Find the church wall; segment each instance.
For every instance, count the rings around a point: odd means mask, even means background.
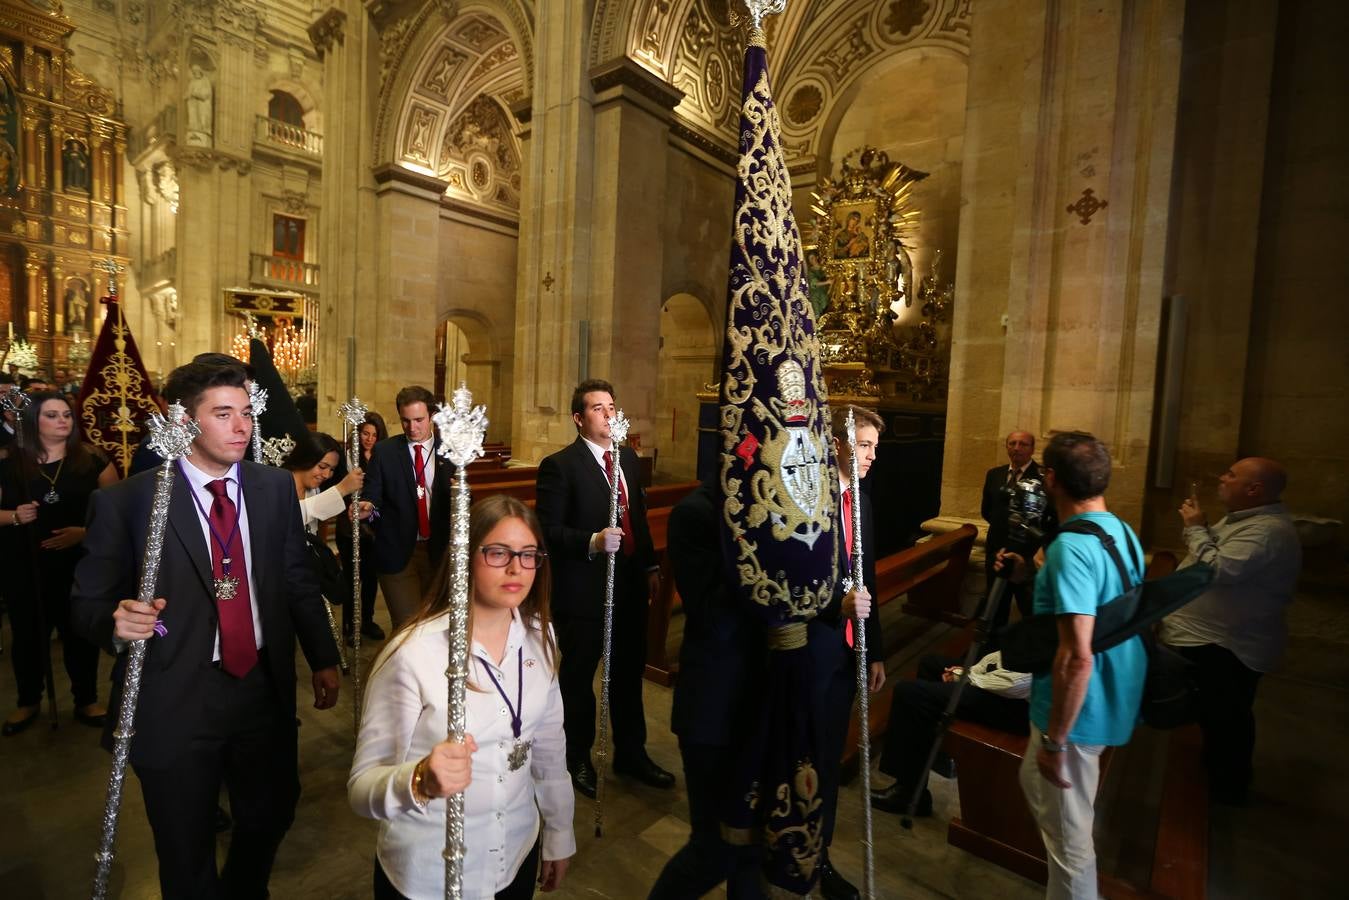
[[[730,252],[730,226],[733,211],[735,183],[732,174],[718,169],[672,144],[667,157],[668,187],[666,208],[662,213],[666,219],[662,249],[663,257],[662,300],[682,291],[697,297],[706,307],[719,335],[724,327]]]
[[[1291,511],[1349,521],[1349,303],[1344,302],[1349,280],[1349,256],[1344,251],[1344,224],[1349,218],[1349,179],[1343,166],[1349,157],[1349,117],[1344,88],[1349,82],[1349,59],[1341,42],[1349,29],[1349,8],[1331,0],[1280,4],[1271,89],[1271,103],[1254,268],[1254,295],[1238,451],[1240,455],[1267,455],[1282,461],[1289,469],[1288,503]],[[1309,551],[1304,572],[1316,568],[1321,562]],[[1339,531],[1340,560],[1347,539],[1343,525]]]
[[[468,338],[467,380],[476,402],[487,404],[489,424],[487,442],[510,442],[514,360],[515,305],[518,236],[442,215],[439,236],[439,286],[437,298],[437,321],[452,319]],[[459,385],[446,382],[446,395]]]

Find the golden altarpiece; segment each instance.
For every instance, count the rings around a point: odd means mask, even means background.
[[[127,130],[112,94],[72,66],[67,41],[75,26],[53,3],[48,11],[37,4],[0,0],[0,317],[10,324],[1,335],[6,352],[31,347],[40,368],[87,363],[90,333],[97,327],[107,276],[96,264],[111,257],[124,265],[129,260],[119,252],[125,243],[126,215],[120,175],[125,157]]]

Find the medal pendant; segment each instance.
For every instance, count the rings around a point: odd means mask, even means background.
[[[425,486],[418,485],[416,489],[416,495],[419,500],[424,499],[426,494]]]
[[[43,498],[43,502],[50,505],[58,503],[60,499],[59,495],[53,487]]]
[[[220,601],[227,601],[232,600],[237,596],[239,583],[237,578],[229,575],[225,575],[215,579],[214,583],[216,598]]]
[[[508,769],[513,772],[518,770],[524,766],[528,760],[530,750],[532,746],[532,740],[527,741],[520,739],[515,739],[512,749],[508,757]]]

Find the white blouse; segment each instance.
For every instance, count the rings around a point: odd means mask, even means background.
[[[488,900],[511,883],[539,835],[542,815],[542,859],[569,859],[577,851],[573,830],[574,794],[566,766],[562,702],[556,673],[550,670],[537,627],[526,628],[515,612],[501,665],[496,664],[476,640],[471,646],[466,726],[479,748],[472,758],[470,786],[465,790],[465,826],[464,897]],[[445,799],[435,798],[423,809],[414,802],[410,783],[416,764],[447,736],[447,697],[448,613],[416,626],[404,639],[391,641],[374,665],[365,693],[362,721],[348,784],[349,803],[358,815],[381,820],[376,854],[393,887],[412,900],[444,897]],[[507,765],[514,741],[510,713],[483,666],[488,666],[513,705],[523,676],[521,739],[533,741],[528,763],[512,773]]]
[[[346,507],[345,499],[336,485],[322,491],[310,489],[300,501],[303,526],[311,533],[317,533],[317,527],[319,523],[345,511]]]

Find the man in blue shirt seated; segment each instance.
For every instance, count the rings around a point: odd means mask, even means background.
[[[1051,671],[1033,678],[1030,702],[1031,739],[1020,774],[1023,791],[1046,846],[1048,866],[1047,898],[1097,898],[1097,872],[1093,839],[1094,801],[1098,785],[1100,756],[1105,747],[1127,744],[1137,721],[1147,667],[1147,652],[1137,636],[1103,653],[1093,654],[1091,648],[1097,609],[1133,586],[1121,583],[1120,572],[1098,536],[1061,531],[1045,553],[1045,560],[1034,581],[1034,613],[1056,615],[1060,642]],[[1142,551],[1132,530],[1107,510],[1104,496],[1111,474],[1111,456],[1103,443],[1086,432],[1066,432],[1055,435],[1044,450],[1044,484],[1063,529],[1076,518],[1092,522],[1113,538],[1134,585],[1141,580]],[[1027,573],[1023,560],[1005,552],[1000,559],[1014,565],[1012,580],[1018,580]]]

